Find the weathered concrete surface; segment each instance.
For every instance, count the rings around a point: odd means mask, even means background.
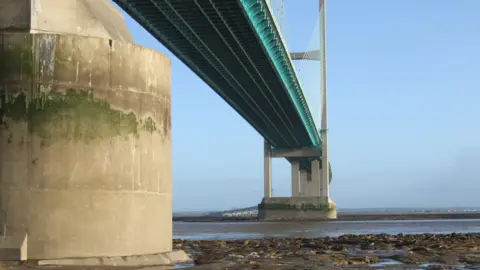
[[[18,234],[11,236],[0,236],[0,261],[23,261],[28,259],[27,253],[28,239],[26,234]],[[2,231],[6,231],[3,228]]]
[[[5,31],[39,33],[52,33],[71,34],[84,36],[97,37],[133,43],[133,39],[124,20],[122,13],[109,0],[8,0],[0,0],[0,31]]]
[[[54,265],[61,266],[120,266],[124,267],[131,266],[144,266],[167,265],[172,265],[191,261],[190,257],[183,251],[176,250],[171,252],[166,253],[142,255],[123,257],[118,257],[84,258],[59,259],[47,260],[41,260],[36,263],[40,266]]]
[[[28,235],[28,259],[51,259],[75,257],[104,257],[164,253],[172,250],[172,226],[171,191],[172,187],[171,156],[170,90],[171,86],[170,62],[167,57],[155,51],[140,46],[104,39],[71,35],[0,33],[0,208],[2,212],[1,229],[5,223],[7,237]]]
[[[275,220],[323,220],[336,219],[337,215],[336,204],[331,201],[326,202],[324,197],[272,197],[270,198],[264,198],[258,206],[258,218],[266,221]]]

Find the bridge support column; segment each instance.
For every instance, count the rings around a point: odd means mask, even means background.
[[[292,197],[296,197],[300,196],[300,165],[298,161],[292,161],[291,166],[291,186],[292,184],[291,191],[291,195]]]
[[[322,197],[326,198],[330,198],[329,189],[329,184],[330,186],[329,180],[326,176],[321,170],[320,174],[319,189],[319,196]]]
[[[272,163],[271,152],[271,148],[270,144],[266,141],[264,143],[264,198],[268,198],[272,197]]]
[[[303,169],[299,171],[300,183],[300,196],[304,197],[307,196],[307,177],[308,173],[307,170],[303,170]]]
[[[337,217],[334,203],[328,197],[322,196],[321,187],[322,183],[321,178],[322,172],[319,159],[314,159],[311,163],[311,173],[304,170],[299,170],[297,166],[296,162],[292,162],[292,197],[265,197],[258,206],[259,211],[258,215],[260,219],[269,220],[323,220],[334,219]],[[300,181],[300,186],[298,194],[295,189]]]
[[[311,163],[311,181],[307,181],[307,185],[306,197],[295,197],[294,186],[295,186],[294,179],[297,177],[292,175],[292,197],[288,198],[265,198],[259,206],[259,217],[266,219],[333,219],[337,217],[335,203],[329,198],[329,186],[331,178],[329,167],[328,151],[327,120],[327,100],[326,45],[326,17],[325,0],[319,0],[319,9],[322,20],[319,29],[319,36],[321,44],[321,50],[317,50],[309,52],[291,53],[290,57],[297,60],[304,59],[317,60],[322,61],[321,78],[322,84],[320,88],[322,109],[321,116],[321,122],[320,137],[321,147],[313,148],[308,147],[295,149],[274,149],[272,153],[274,157],[297,158],[303,158],[314,159]]]
[[[311,187],[310,196],[317,197],[321,196],[320,195],[320,182],[321,174],[320,161],[318,160],[312,160],[311,163]]]
[[[309,197],[313,197],[315,196],[315,192],[314,183],[312,179],[312,172],[310,171],[308,171],[306,177],[306,196]]]
[[[42,1],[42,9],[34,10],[39,5],[21,4],[14,0],[7,0],[6,9],[0,10],[0,203],[1,216],[0,260],[39,260],[39,264],[100,265],[163,265],[188,260],[185,253],[177,252],[172,256],[172,232],[171,97],[171,67],[168,57],[153,50],[134,45],[120,12],[108,1],[82,1],[76,0]],[[2,32],[5,25],[22,33]],[[39,28],[44,34],[34,34]],[[30,29],[30,23],[38,28]],[[28,12],[36,13],[29,17]]]

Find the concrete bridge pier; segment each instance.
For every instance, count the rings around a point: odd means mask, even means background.
[[[300,196],[307,196],[308,187],[307,184],[308,184],[307,179],[308,175],[308,171],[304,169],[300,169],[299,172],[300,190]]]
[[[315,184],[312,180],[312,174],[311,170],[305,170],[305,188],[306,190],[303,196],[308,197],[316,196],[315,189]]]
[[[315,159],[311,161],[311,186],[312,188],[310,196],[317,197],[321,196],[320,195],[320,189],[321,173],[322,171],[320,167],[320,161],[317,159]]]
[[[172,204],[171,127],[170,98],[171,90],[170,61],[166,56],[150,49],[135,45],[121,14],[109,1],[89,0],[1,0],[0,5],[0,228],[0,260],[36,260],[40,264],[81,265],[114,265],[119,266],[171,264],[189,259],[185,253],[172,251]]]
[[[272,197],[272,164],[271,151],[271,147],[269,143],[265,141],[264,144],[264,198],[268,198]]]
[[[301,196],[300,189],[300,166],[299,161],[295,160],[296,161],[292,161],[291,166],[291,196],[293,197],[297,197]]]
[[[265,176],[264,180],[265,186],[265,196],[259,206],[259,218],[267,220],[293,220],[312,219],[316,220],[337,219],[336,206],[329,196],[329,179],[322,179],[321,156],[321,149],[272,149],[270,145],[265,142],[265,156],[264,154]],[[271,197],[271,158],[284,158],[286,157],[295,159],[291,163],[291,173],[292,197]],[[307,157],[312,159],[310,170],[301,169],[299,163],[295,158],[303,158]]]

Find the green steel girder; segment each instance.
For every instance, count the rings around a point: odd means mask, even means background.
[[[206,82],[258,131],[263,136],[274,145],[296,147],[300,145],[310,145],[311,143],[303,138],[302,127],[298,124],[298,120],[291,120],[297,113],[290,110],[291,105],[284,100],[277,101],[276,97],[280,93],[272,93],[272,87],[265,87],[265,80],[255,72],[250,72],[258,78],[243,78],[241,82],[236,79],[240,75],[237,69],[233,77],[224,63],[238,67],[238,62],[232,61],[231,56],[222,57],[228,61],[222,63],[222,58],[216,55],[224,52],[224,48],[220,48],[214,52],[208,50],[196,33],[190,29],[180,17],[188,19],[189,15],[181,14],[175,16],[171,14],[191,10],[191,4],[196,1],[169,1],[115,0],[121,7],[141,24],[181,60]],[[249,60],[250,66],[243,70],[255,70],[255,64],[265,62],[265,56],[261,55]],[[258,51],[259,46],[253,33],[248,33],[248,43],[253,44],[253,49]],[[184,4],[190,4],[189,8],[173,7],[178,12],[172,11],[172,6],[179,3]],[[261,92],[265,101],[261,104],[255,104],[258,99],[263,97],[253,96]],[[238,13],[239,8],[237,2],[231,1],[216,1],[222,4],[234,3]],[[284,87],[274,79],[275,89],[280,89]],[[264,85],[257,84],[253,87],[247,83],[263,81]],[[263,70],[273,70],[272,67],[265,65],[258,69]],[[202,28],[199,32],[203,34],[211,32]],[[267,98],[263,89],[270,89]],[[197,16],[201,12],[196,11],[190,14]],[[207,40],[212,39],[211,35],[203,38]],[[245,18],[239,22],[245,26]],[[268,114],[262,112],[264,106]],[[207,1],[197,1],[202,4]],[[246,82],[248,87],[242,87]],[[233,10],[230,6],[227,10]],[[267,74],[267,78],[272,76]],[[235,18],[239,17],[237,13]],[[166,13],[170,10],[170,14]]]
[[[204,64],[201,63],[203,59],[198,57],[192,59],[192,54],[198,53],[198,51],[192,52],[187,51],[188,48],[170,37],[175,35],[169,34],[165,29],[159,29],[154,26],[158,21],[158,16],[145,16],[145,9],[153,10],[149,6],[143,7],[144,6],[139,7],[135,5],[138,1],[115,0],[115,2],[134,18],[154,36],[166,46],[171,51],[194,72],[200,77],[226,101],[233,108],[241,115],[255,115],[251,112],[250,107],[238,100],[234,100],[234,98],[225,93],[222,89],[224,89],[227,83],[223,81],[214,80],[209,77],[204,75],[211,66],[205,58]],[[246,120],[259,132],[258,127],[262,126],[263,124],[260,118],[251,118]],[[275,140],[266,136],[266,139],[273,141]],[[214,72],[211,69],[210,72]],[[218,74],[221,74],[217,71]]]
[[[250,22],[254,27],[261,41],[267,50],[274,63],[275,66],[293,101],[299,112],[303,122],[308,130],[313,146],[319,146],[321,142],[319,135],[307,104],[299,81],[296,75],[287,50],[280,37],[280,34],[268,9],[265,0],[239,0],[250,20]]]
[[[113,0],[201,78],[268,141],[275,147],[321,147],[321,141],[302,92],[301,87],[282,41],[264,1],[252,0]],[[243,3],[252,3],[257,9],[252,13],[258,23],[254,24]],[[308,169],[311,165],[308,159],[301,159],[301,166]]]
[[[272,118],[272,114],[267,114],[262,105],[258,104],[255,98],[250,95],[243,85],[245,81],[251,81],[253,86],[257,88],[263,97],[266,103],[268,103],[275,113],[275,115],[280,116],[277,121],[284,121],[290,128],[286,130],[279,130],[273,123],[272,127],[284,138],[284,134],[295,139],[295,134],[291,131],[294,125],[290,120],[288,115],[281,106],[276,106],[273,101],[276,101],[275,93],[262,77],[255,78],[254,73],[250,69],[258,70],[254,61],[244,49],[242,54],[237,50],[233,49],[234,45],[240,43],[235,37],[228,25],[223,23],[217,24],[213,22],[210,18],[216,15],[222,19],[220,8],[212,0],[208,1],[204,1],[192,0],[196,5],[199,11],[204,16],[195,16],[194,20],[188,15],[193,11],[189,8],[182,8],[184,3],[172,1],[177,4],[169,4],[179,18],[187,18],[183,22],[194,35],[198,37],[198,42],[203,43],[207,49],[208,47],[196,33],[205,33],[204,26],[201,22],[202,20],[214,31],[208,35],[207,39],[213,39],[217,38],[219,42],[224,44],[229,53],[225,58],[230,58],[237,61],[228,60],[227,64],[233,62],[236,70],[235,75],[231,73],[229,68],[225,66],[217,55],[224,54],[223,50],[214,51],[209,51],[210,55],[217,60],[216,63],[223,66],[225,71],[231,75],[232,80],[235,80],[236,82],[261,114],[266,118]],[[235,42],[230,42],[226,40],[226,36],[230,33]],[[219,31],[217,26],[226,26],[226,29]],[[235,77],[241,78],[241,74],[245,75],[241,83]],[[246,64],[244,59],[249,59]],[[264,81],[260,84],[258,81]],[[203,55],[207,57],[204,52]],[[294,143],[298,144],[298,141]],[[166,1],[167,4],[170,2]]]

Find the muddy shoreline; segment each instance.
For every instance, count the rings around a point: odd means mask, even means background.
[[[369,235],[345,235],[338,237],[325,237],[309,239],[305,238],[273,238],[242,240],[197,240],[199,241],[174,239],[174,248],[184,250],[191,255],[196,265],[189,269],[318,269],[369,268],[373,267],[401,269],[460,269],[480,269],[480,233],[458,234],[449,234],[391,235],[387,234]]]
[[[468,233],[434,234],[426,233],[413,235],[401,234],[377,234],[355,235],[347,234],[337,237],[299,238],[273,238],[238,240],[191,240],[173,239],[173,249],[181,249],[187,252],[193,260],[194,264],[184,265],[183,269],[294,269],[463,269],[480,269],[480,233]],[[149,270],[172,269],[172,267],[137,267],[133,266],[123,267],[95,267],[69,266],[57,267],[39,266],[32,262],[19,263],[15,262],[1,262],[0,269],[22,270],[33,269],[51,269],[62,270],[85,269],[123,269],[127,270],[140,269]]]
[[[405,214],[352,214],[348,213],[344,214],[339,213],[337,221],[364,221],[387,220],[423,220],[446,219],[480,219],[480,213],[452,213],[430,214],[421,213]],[[182,222],[250,222],[261,221],[256,217],[211,217],[207,216],[193,217],[186,217],[173,217],[173,221]]]

